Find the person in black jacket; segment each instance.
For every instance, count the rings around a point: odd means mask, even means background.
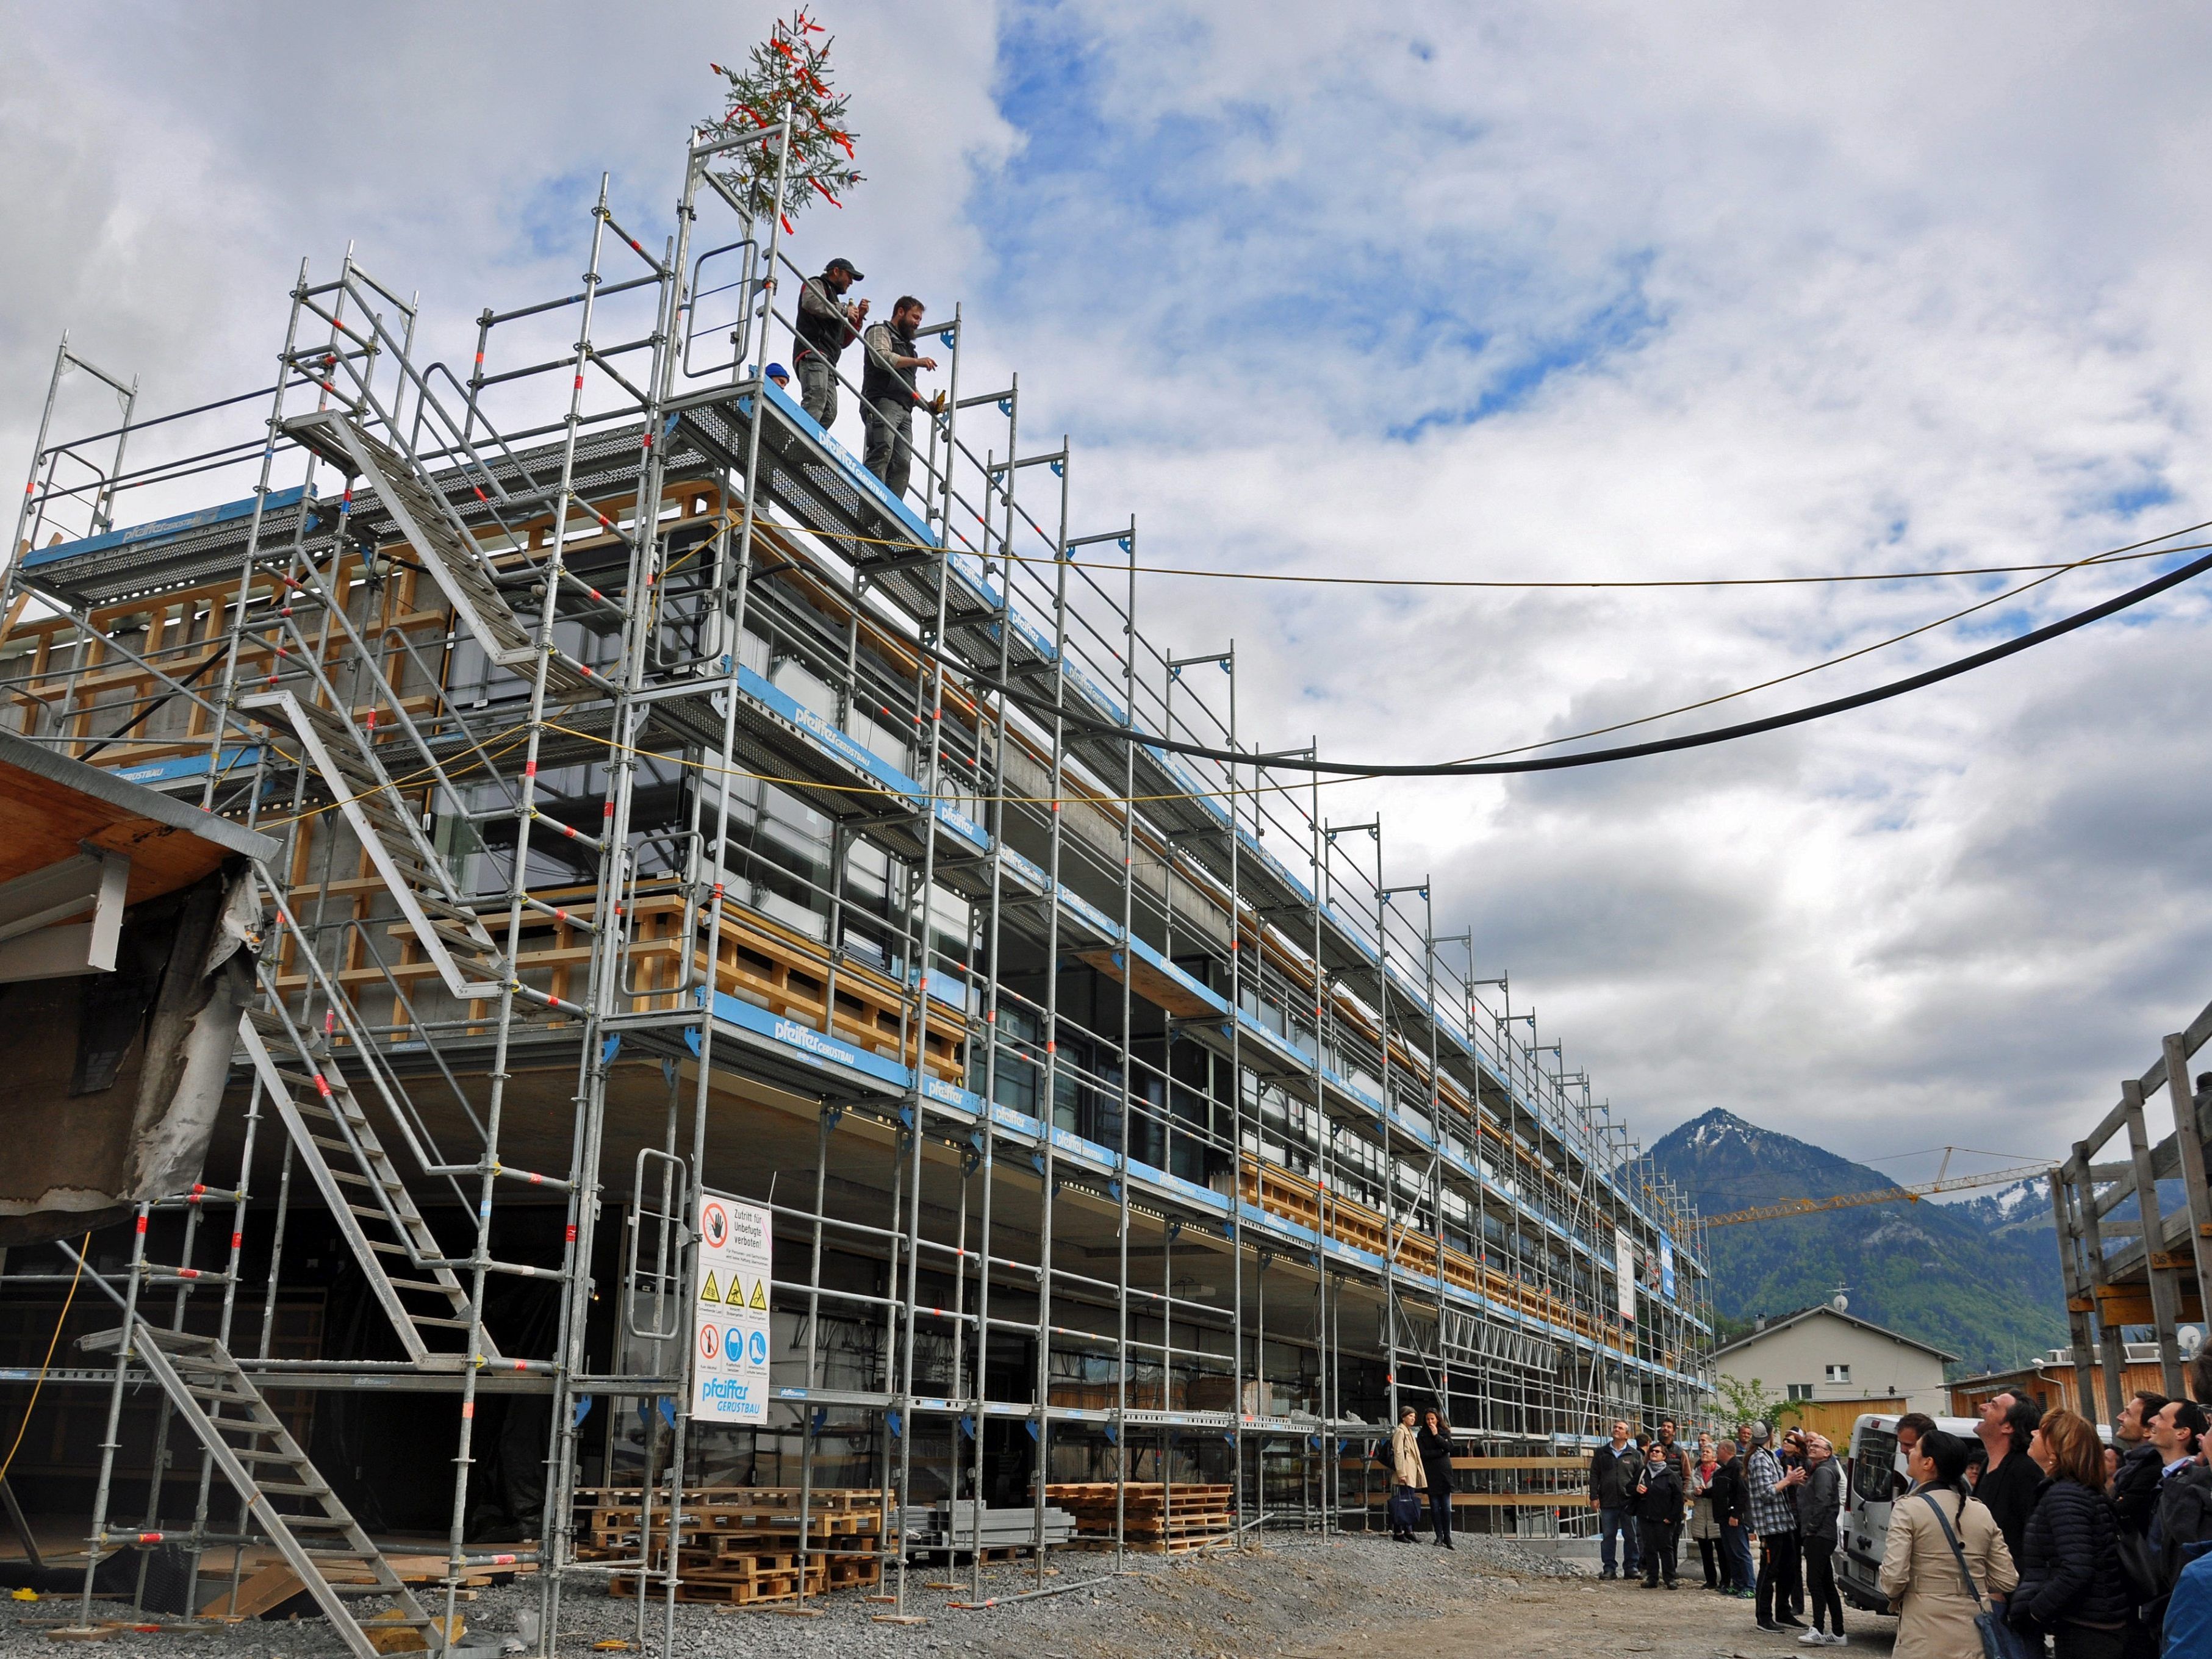
[[[1834,1580],[1834,1555],[1839,1542],[1843,1492],[1842,1469],[1835,1459],[1833,1445],[1824,1435],[1810,1434],[1807,1437],[1807,1483],[1799,1492],[1800,1532],[1814,1632],[1823,1639],[1808,1645],[1839,1645],[1844,1644],[1843,1607]]]
[[[1612,1442],[1595,1449],[1589,1466],[1589,1504],[1598,1512],[1602,1579],[1611,1580],[1623,1573],[1632,1578],[1639,1570],[1640,1559],[1632,1500],[1638,1460],[1630,1441],[1629,1425],[1624,1420],[1612,1424]],[[1615,1558],[1615,1535],[1620,1539],[1624,1555],[1617,1572]]]
[[[1989,1454],[1989,1463],[1974,1484],[1974,1496],[1990,1510],[2017,1565],[2022,1549],[2025,1527],[2044,1481],[2042,1471],[2027,1453],[2042,1411],[2034,1401],[2002,1392],[1984,1404],[1978,1436]]]
[[[1737,1456],[1735,1441],[1723,1439],[1717,1448],[1718,1465],[1708,1489],[1708,1499],[1721,1534],[1722,1556],[1727,1568],[1723,1577],[1723,1592],[1742,1599],[1754,1595],[1747,1518],[1749,1498],[1742,1461]]]
[[[1649,1448],[1646,1465],[1637,1483],[1637,1515],[1645,1563],[1644,1589],[1658,1589],[1663,1571],[1666,1589],[1677,1589],[1677,1553],[1685,1503],[1683,1478],[1668,1448],[1655,1440]]]
[[[2119,1467],[2113,1478],[2111,1491],[2118,1522],[2123,1528],[2140,1536],[2147,1534],[2154,1516],[2163,1463],[2157,1448],[2149,1442],[2149,1426],[2168,1403],[2166,1397],[2152,1390],[2133,1395],[2114,1427],[2114,1437],[2121,1454]]]
[[[1457,1451],[1448,1424],[1433,1407],[1425,1413],[1423,1425],[1417,1437],[1431,1499],[1436,1545],[1452,1549],[1452,1480],[1451,1460]]]
[[[2053,1638],[2056,1659],[2119,1659],[2125,1650],[2132,1598],[2119,1560],[2117,1519],[2102,1490],[2103,1450],[2097,1432],[2079,1415],[2061,1408],[2044,1419],[2032,1439],[2029,1456],[2051,1479],[2025,1523],[2020,1581],[2007,1606],[2009,1620],[2039,1643],[2041,1633]]]

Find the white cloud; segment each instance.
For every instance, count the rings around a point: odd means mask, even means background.
[[[836,9],[872,183],[843,216],[812,214],[800,243],[975,318],[968,386],[1022,370],[1024,449],[1073,436],[1079,533],[1137,513],[1147,562],[1319,573],[1609,578],[1907,568],[2072,556],[2212,514],[2197,477],[2212,382],[2196,266],[2212,217],[2195,76],[2212,23],[2193,9],[1851,9],[1400,6],[1386,25],[1336,6],[1121,3],[933,13],[858,3]],[[1437,872],[1441,927],[1476,926],[1480,950],[1647,1135],[1717,1103],[1863,1157],[1942,1138],[2032,1154],[2057,1150],[2198,1006],[2203,926],[2203,601],[2179,595],[2147,629],[2108,624],[1991,672],[1808,730],[1607,773],[1516,782],[1358,784],[1326,792],[1340,819],[1383,805],[1392,879]],[[22,455],[58,329],[167,401],[267,373],[299,255],[326,270],[349,237],[387,282],[423,289],[433,334],[458,358],[477,307],[537,297],[574,276],[599,169],[641,235],[662,234],[683,124],[714,91],[705,67],[763,21],[689,4],[641,26],[581,7],[360,8],[342,15],[203,9],[172,23],[128,8],[15,9],[0,87],[0,197],[20,234],[0,256],[0,447]],[[1154,580],[1141,601],[1146,631],[1186,652],[1239,643],[1246,734],[1352,757],[1429,757],[1505,749],[1770,678],[1969,604],[1984,586],[1381,595]],[[1951,657],[1969,637],[1954,629],[1643,734],[1773,711]],[[2045,619],[2134,578],[2097,574],[2049,584],[2007,615]]]

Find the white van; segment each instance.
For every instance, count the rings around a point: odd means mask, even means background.
[[[1834,1571],[1839,1593],[1850,1605],[1863,1610],[1887,1613],[1889,1606],[1878,1589],[1878,1578],[1894,1500],[1906,1490],[1905,1460],[1896,1438],[1897,1415],[1861,1415],[1855,1422],[1844,1475],[1844,1508]],[[1935,1419],[1941,1431],[1972,1440],[1978,1420],[1946,1417]]]

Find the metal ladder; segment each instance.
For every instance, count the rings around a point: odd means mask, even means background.
[[[423,478],[412,461],[366,431],[343,410],[325,410],[283,422],[283,433],[331,462],[349,477],[364,478],[453,607],[454,616],[477,640],[494,664],[528,676],[540,648],[500,590],[482,548],[456,520],[444,496]],[[605,695],[610,688],[589,669],[549,646],[546,683],[550,692],[559,697]]]
[[[95,1352],[114,1352],[128,1339],[131,1352],[154,1377],[264,1533],[357,1659],[377,1659],[378,1651],[326,1573],[331,1567],[352,1566],[398,1602],[399,1617],[391,1624],[416,1630],[431,1653],[447,1646],[441,1624],[426,1611],[350,1514],[228,1350],[216,1338],[157,1328],[136,1318],[129,1327],[88,1336],[81,1346]],[[281,1514],[273,1499],[298,1499],[298,1511]]]
[[[478,1360],[495,1364],[501,1357],[488,1331],[479,1331],[481,1353],[465,1352],[465,1334],[474,1328],[469,1291],[450,1268],[433,1264],[446,1255],[339,1068],[304,1051],[278,1015],[257,1009],[240,1017],[240,1041],[318,1188],[413,1363],[430,1369],[461,1369]],[[463,1347],[432,1350],[432,1334],[464,1333]],[[394,1269],[404,1267],[428,1277],[394,1277]],[[410,1306],[409,1298],[431,1303],[433,1312]]]
[[[498,994],[506,981],[501,951],[474,909],[468,905],[410,804],[386,770],[380,752],[365,731],[347,719],[282,690],[240,698],[240,708],[276,714],[299,738],[306,763],[325,780],[342,815],[398,905],[403,916],[453,995],[463,999]]]

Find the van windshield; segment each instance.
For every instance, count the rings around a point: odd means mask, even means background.
[[[1862,1433],[1852,1471],[1853,1495],[1862,1503],[1883,1503],[1892,1499],[1897,1441],[1893,1433],[1870,1426]]]

